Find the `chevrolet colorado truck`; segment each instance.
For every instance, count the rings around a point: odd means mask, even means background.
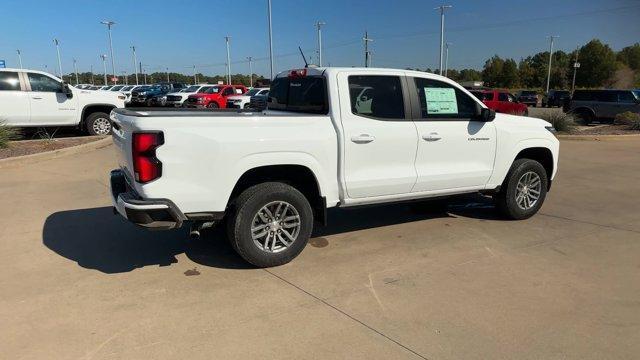
[[[111,131],[111,123],[109,119],[109,114],[113,108],[123,108],[126,97],[121,92],[95,91],[76,88],[65,83],[60,79],[50,74],[35,70],[2,68],[0,72],[0,123],[10,126],[21,127],[76,127],[92,135],[108,135]]]
[[[542,206],[558,167],[559,143],[550,124],[540,119],[495,113],[461,86],[445,77],[417,71],[365,68],[329,68],[298,69],[279,73],[272,83],[266,110],[259,112],[248,110],[142,110],[116,109],[110,114],[114,125],[113,138],[120,168],[111,172],[111,195],[114,209],[129,221],[148,228],[165,229],[177,228],[189,221],[194,235],[202,228],[220,222],[226,226],[229,241],[240,256],[255,266],[266,267],[287,263],[297,256],[307,243],[315,223],[327,223],[327,208],[399,202],[478,192],[493,197],[498,209],[509,219],[525,219],[535,214]]]

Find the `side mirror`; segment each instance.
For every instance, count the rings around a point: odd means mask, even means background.
[[[494,120],[496,115],[495,111],[491,109],[487,108],[482,108],[479,117],[479,121],[486,122],[490,122]]]
[[[65,94],[67,98],[71,99],[73,97],[73,93],[71,89],[69,88],[68,84],[64,83],[62,83],[62,88],[60,92],[64,93]]]

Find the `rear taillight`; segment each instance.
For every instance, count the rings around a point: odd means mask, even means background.
[[[137,133],[133,133],[132,144],[132,155],[135,180],[140,183],[146,183],[159,178],[162,174],[162,164],[156,157],[156,149],[164,143],[163,132],[139,132]]]
[[[301,78],[306,76],[307,74],[307,69],[305,68],[306,69],[301,69],[291,70],[289,74],[289,78]]]

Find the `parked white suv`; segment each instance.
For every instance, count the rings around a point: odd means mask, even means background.
[[[241,109],[248,108],[252,96],[259,95],[263,95],[268,94],[269,90],[268,86],[263,88],[253,88],[242,95],[235,95],[227,97],[227,101],[226,108],[237,108]]]
[[[109,135],[112,128],[109,118],[110,111],[115,108],[124,108],[125,95],[116,92],[81,90],[64,83],[58,78],[50,74],[34,70],[10,69],[0,69],[0,121],[9,126],[22,127],[44,127],[75,126],[85,130],[92,135]]]
[[[165,105],[172,107],[181,107],[186,99],[191,95],[201,92],[213,86],[208,84],[200,84],[198,85],[192,85],[188,87],[177,92],[169,93],[166,96],[166,100]]]
[[[306,245],[316,221],[321,224],[327,221],[327,208],[395,202],[479,192],[493,197],[498,208],[509,219],[525,219],[535,214],[541,207],[557,171],[559,143],[550,124],[540,119],[506,114],[496,114],[461,86],[445,77],[418,71],[365,68],[309,68],[281,73],[272,81],[267,110],[262,112],[136,111],[117,109],[112,112],[113,132],[120,168],[111,173],[112,202],[116,210],[133,223],[152,228],[175,228],[190,220],[193,233],[225,218],[230,243],[240,256],[252,264],[262,267],[284,264],[298,255]]]

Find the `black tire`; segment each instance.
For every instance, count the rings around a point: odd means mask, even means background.
[[[594,121],[594,117],[592,113],[588,110],[579,110],[575,112],[575,114],[576,118],[580,124],[584,125],[588,125],[592,123]]]
[[[306,245],[313,230],[313,212],[309,203],[305,196],[296,189],[286,184],[277,182],[269,182],[252,186],[241,193],[233,202],[229,209],[227,227],[228,240],[233,248],[244,260],[257,267],[271,267],[286,264],[299,255]],[[275,201],[283,201],[288,203],[298,212],[300,219],[300,228],[297,236],[289,246],[278,252],[272,252],[261,249],[253,240],[251,229],[255,218],[260,210],[266,205]]]
[[[110,135],[112,131],[112,125],[108,114],[101,112],[94,112],[87,117],[85,121],[85,129],[89,135],[101,135],[103,136]]]
[[[528,108],[524,111],[523,116],[529,116],[529,113]]]
[[[219,107],[217,103],[216,102],[212,102],[207,105],[207,108],[212,109],[218,109]]]
[[[503,183],[500,192],[494,198],[496,206],[501,213],[509,219],[518,220],[526,219],[534,215],[541,207],[546,197],[548,186],[548,181],[546,172],[544,168],[539,162],[529,159],[517,159],[512,165]],[[537,174],[540,180],[540,193],[538,198],[532,207],[525,209],[519,206],[516,199],[517,195],[517,186],[520,179],[529,172]]]
[[[149,99],[147,101],[146,99],[145,106],[148,107],[152,107],[152,101],[153,100]]]

